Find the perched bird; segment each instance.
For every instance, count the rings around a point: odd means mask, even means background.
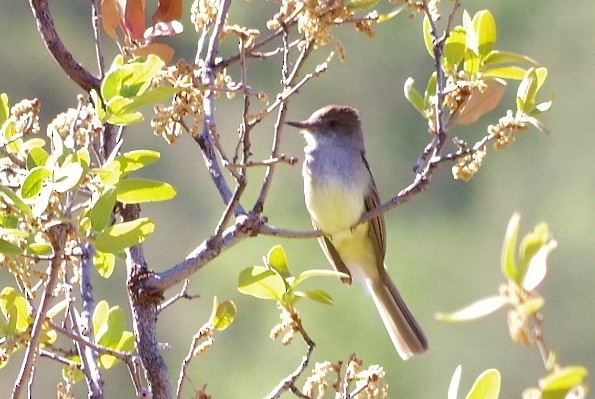
[[[327,258],[336,270],[349,275],[342,281],[347,284],[354,280],[362,284],[371,295],[393,343],[401,358],[408,359],[427,350],[427,339],[404,302],[388,274],[384,264],[386,245],[384,218],[380,216],[354,227],[364,213],[379,206],[379,195],[366,159],[362,129],[358,111],[351,106],[330,105],[316,111],[307,120],[287,122],[291,126],[300,128],[307,142],[303,170],[305,202],[314,226],[325,234],[318,240]]]

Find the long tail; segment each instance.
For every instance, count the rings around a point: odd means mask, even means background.
[[[424,333],[416,321],[398,292],[396,287],[387,274],[384,274],[383,279],[368,280],[365,285],[372,297],[383,321],[386,329],[397,351],[402,359],[406,360],[418,354],[425,352],[428,348],[428,343]]]

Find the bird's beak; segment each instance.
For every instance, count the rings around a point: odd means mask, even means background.
[[[294,127],[304,129],[310,129],[313,127],[312,123],[307,120],[302,120],[304,121],[287,121],[286,124],[287,124]]]

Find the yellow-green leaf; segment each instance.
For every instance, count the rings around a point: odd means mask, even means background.
[[[38,166],[29,171],[28,175],[25,179],[21,188],[21,194],[24,199],[33,198],[41,192],[42,188],[46,181],[52,176],[52,172],[47,168],[43,166]]]
[[[220,331],[224,330],[231,325],[235,318],[237,311],[236,304],[232,301],[225,301],[220,304],[215,296],[213,303],[213,308],[210,320],[214,328]]]
[[[284,277],[290,274],[287,257],[284,249],[281,245],[277,245],[272,248],[269,251],[266,258],[266,264],[271,268],[277,271],[280,275]]]
[[[286,290],[285,282],[281,276],[268,268],[260,266],[253,266],[245,269],[240,273],[238,283],[238,290],[243,293],[249,295],[262,299],[270,299],[281,300]]]
[[[492,14],[487,10],[481,10],[474,15],[473,20],[473,26],[478,39],[478,54],[481,58],[485,58],[494,48],[497,38],[497,30],[495,20]]]
[[[588,374],[588,370],[584,366],[567,366],[554,371],[544,378],[539,381],[539,387],[542,389],[543,399],[550,399],[565,398],[569,390],[574,387],[583,383]]]
[[[476,380],[473,386],[467,395],[465,399],[497,399],[499,395],[501,381],[501,377],[499,371],[495,369],[488,369],[481,374]]]
[[[167,183],[153,180],[137,178],[126,178],[116,184],[118,202],[127,203],[142,203],[162,201],[171,199],[176,196],[176,191],[174,187]]]
[[[464,58],[466,49],[466,34],[465,30],[462,26],[458,26],[453,29],[445,42],[444,49],[444,55],[447,63],[452,66],[458,65]]]
[[[111,253],[105,253],[97,250],[93,258],[93,263],[97,270],[100,275],[105,278],[109,278],[112,274],[115,266],[115,255]]]
[[[501,256],[501,265],[504,276],[520,285],[520,278],[518,268],[515,257],[516,255],[516,248],[520,219],[520,214],[514,213],[509,222],[505,235]]]
[[[95,240],[95,245],[98,250],[109,253],[117,253],[121,252],[125,249],[142,242],[155,231],[155,223],[151,220],[147,218],[140,218],[135,220],[114,225],[107,228],[98,235]]]
[[[90,210],[89,214],[91,225],[95,230],[100,231],[104,229],[109,223],[117,198],[116,187],[110,187],[101,194]]]

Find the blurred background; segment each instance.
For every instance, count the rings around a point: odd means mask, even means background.
[[[546,373],[536,347],[525,348],[510,341],[503,311],[474,323],[449,325],[434,320],[437,311],[452,311],[483,296],[496,294],[503,277],[500,271],[500,251],[505,229],[513,212],[521,212],[521,237],[541,221],[547,221],[559,245],[550,257],[548,275],[540,290],[546,301],[543,311],[545,340],[564,365],[581,364],[595,371],[594,282],[595,180],[592,176],[593,68],[595,57],[590,45],[595,36],[592,20],[595,3],[586,2],[575,8],[554,0],[533,1],[462,2],[471,14],[488,7],[497,20],[499,36],[496,48],[528,55],[550,70],[541,100],[555,95],[554,108],[542,118],[552,133],[546,136],[533,129],[521,135],[508,151],[489,153],[476,177],[468,183],[453,180],[449,167],[443,167],[435,176],[429,190],[386,214],[388,237],[387,265],[400,290],[430,339],[430,352],[405,363],[396,354],[371,301],[357,285],[348,289],[336,280],[314,280],[308,287],[324,287],[337,301],[334,307],[304,302],[300,306],[306,328],[317,344],[313,361],[344,360],[354,351],[366,364],[383,364],[392,397],[429,398],[445,397],[450,379],[458,364],[463,366],[460,397],[465,394],[478,374],[489,367],[502,371],[502,398],[515,398]],[[270,330],[279,320],[275,304],[244,296],[235,289],[240,270],[259,263],[272,245],[284,245],[293,271],[329,267],[316,241],[259,237],[244,241],[220,256],[191,278],[190,291],[201,298],[188,302],[181,301],[161,315],[159,337],[172,347],[164,353],[175,382],[193,334],[208,320],[214,296],[235,301],[239,312],[235,323],[228,330],[216,334],[214,347],[190,366],[192,382],[217,398],[257,398],[265,396],[284,377],[296,368],[306,348],[298,338],[289,348],[267,338]],[[302,119],[329,102],[353,105],[360,110],[365,130],[368,158],[383,200],[389,199],[413,180],[412,166],[429,138],[426,123],[403,97],[403,84],[410,75],[423,90],[433,64],[423,44],[420,18],[409,19],[405,14],[374,28],[378,36],[372,40],[346,26],[334,32],[347,50],[347,62],[333,60],[327,73],[304,87],[288,106],[290,119]],[[204,169],[198,146],[187,136],[171,147],[153,135],[148,120],[152,112],[147,108],[147,120],[127,131],[125,150],[144,148],[159,150],[163,159],[143,172],[146,177],[167,180],[178,188],[178,197],[166,203],[143,206],[143,214],[158,221],[157,232],[144,244],[149,267],[158,272],[173,266],[210,235],[224,207]],[[0,1],[0,92],[8,93],[11,105],[23,98],[39,97],[43,106],[43,128],[56,114],[76,105],[77,87],[65,77],[44,48],[26,1]],[[304,206],[300,166],[279,165],[265,209],[271,223],[284,228],[310,229],[310,221]],[[76,58],[95,72],[96,68],[89,2],[61,1],[50,4],[59,34]],[[276,3],[234,1],[229,22],[266,30],[262,16],[273,13]],[[123,264],[108,281],[96,276],[95,296],[128,310]],[[241,99],[218,101],[218,129],[231,147],[237,132]],[[451,133],[472,142],[485,134],[485,127],[513,107],[517,85],[513,82],[501,107],[471,127]],[[277,90],[280,64],[250,62],[250,83],[255,90]],[[53,397],[61,369],[43,358],[38,365],[34,397]],[[130,398],[135,396],[123,366],[105,372],[107,397]],[[177,48],[176,57],[194,59],[196,35],[189,22],[190,2],[186,2],[185,33],[169,41]],[[272,132],[270,121],[253,132],[255,159],[266,157]],[[0,374],[0,398],[9,396],[22,355],[22,350]],[[292,129],[283,131],[282,153],[302,159],[303,138]],[[104,37],[107,65],[116,53],[115,45]],[[0,287],[14,282],[6,270],[0,270]],[[255,168],[249,176],[255,190],[263,171]],[[251,208],[256,191],[249,191],[242,204]],[[320,49],[317,60],[324,60],[333,46]],[[237,50],[231,40],[224,49],[223,56]]]

